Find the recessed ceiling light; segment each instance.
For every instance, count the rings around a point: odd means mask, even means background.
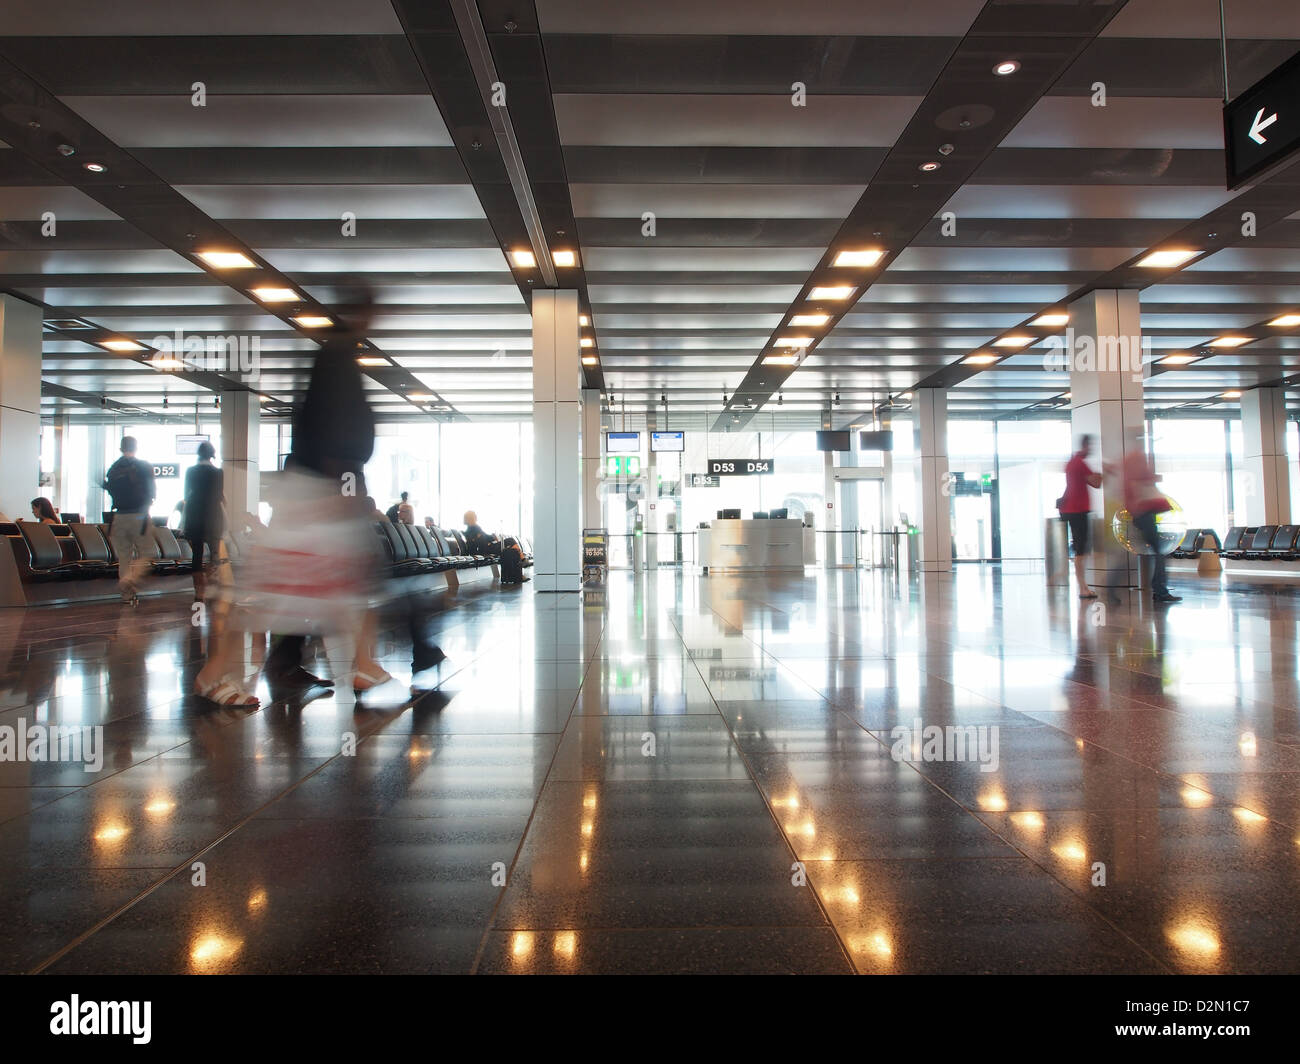
[[[572,267],[576,265],[576,255],[574,251],[570,250],[558,250],[552,252],[553,262],[558,267]]]
[[[523,249],[518,249],[510,251],[511,258],[515,265],[522,268],[534,268],[536,265],[536,260],[534,254],[531,250]]]
[[[157,370],[162,371],[169,371],[186,369],[185,364],[182,360],[172,357],[159,356],[149,360],[149,364]]]
[[[1017,72],[1021,67],[1020,61],[1014,60],[1006,60],[997,64],[993,69],[994,73],[1000,76],[1006,76]]]
[[[317,315],[299,315],[290,319],[304,328],[321,328],[333,325],[333,319],[327,316]]]
[[[1292,327],[1300,325],[1300,314],[1285,314],[1267,323],[1270,327]]]
[[[1238,390],[1229,390],[1221,393],[1220,398],[1229,399],[1236,398],[1240,398],[1242,393]]]
[[[593,366],[599,363],[598,357],[594,355],[587,356],[583,356],[581,360],[583,365]]]
[[[843,285],[839,286],[825,286],[815,287],[811,290],[809,298],[815,300],[823,299],[828,300],[840,300],[848,298],[856,289],[852,286]]]
[[[978,365],[987,365],[998,361],[999,356],[987,353],[973,354],[968,356],[961,361],[965,364]]]
[[[936,171],[940,168],[941,164],[936,161],[927,161],[917,168],[923,172],[931,172]]]
[[[356,359],[358,365],[369,367],[383,367],[391,364],[387,358],[375,356],[361,356]]]
[[[1069,313],[1045,313],[1032,321],[1029,324],[1044,327],[1058,327],[1067,324],[1069,320]]]
[[[805,348],[810,345],[813,341],[812,337],[796,336],[785,336],[778,338],[775,342],[775,346],[793,348]]]
[[[829,315],[821,313],[795,315],[791,318],[790,324],[794,326],[820,326],[825,324],[829,319]]]
[[[418,402],[424,402],[432,400],[435,398],[431,393],[423,392],[411,392],[406,395],[407,399]]]
[[[1139,260],[1136,265],[1140,267],[1151,268],[1172,268],[1183,264],[1200,253],[1196,250],[1180,249],[1167,249],[1169,250],[1154,251]]]
[[[258,394],[258,399],[259,403],[267,403],[273,401],[271,396]]]
[[[1025,346],[1031,343],[1034,338],[1032,337],[1017,335],[1013,335],[1000,338],[994,342],[994,346],[1017,348]]]
[[[296,301],[299,297],[296,291],[292,288],[269,286],[262,286],[250,290],[255,297],[264,302],[283,302]]]
[[[1063,393],[1062,398],[1068,400],[1072,398],[1072,392]]]
[[[140,351],[145,350],[145,346],[135,341],[118,339],[103,341],[98,345],[114,351],[123,352]]]
[[[799,356],[794,354],[778,355],[780,354],[770,354],[763,357],[762,364],[766,365],[789,366],[797,366],[800,361]]]
[[[589,337],[582,337],[580,340],[580,347],[587,348],[594,346],[594,340]]]
[[[1239,336],[1223,336],[1211,341],[1207,346],[1214,347],[1235,348],[1251,342],[1252,338]]]
[[[579,315],[579,325],[584,327],[589,326],[590,322],[588,315]]]
[[[884,255],[884,251],[877,249],[857,249],[840,251],[833,263],[837,267],[868,267],[876,265]]]
[[[233,268],[251,268],[255,266],[254,262],[241,252],[211,250],[197,252],[196,255],[206,263],[214,268],[222,269]]]
[[[1189,364],[1193,362],[1198,361],[1198,357],[1190,354],[1182,353],[1175,353],[1156,360],[1160,364],[1180,366]]]
[[[87,170],[96,173],[101,173],[105,172],[106,168],[103,164],[89,162],[82,165]]]

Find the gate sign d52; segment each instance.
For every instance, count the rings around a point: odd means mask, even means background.
[[[1288,156],[1300,145],[1300,52],[1224,107],[1225,152],[1227,165],[1227,188],[1231,190]]]
[[[770,459],[708,459],[708,476],[736,476],[770,474],[775,472],[775,462]]]

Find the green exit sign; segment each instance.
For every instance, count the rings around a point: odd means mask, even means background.
[[[606,476],[624,476],[635,477],[640,475],[640,456],[606,456]]]

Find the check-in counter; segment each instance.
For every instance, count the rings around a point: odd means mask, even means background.
[[[719,520],[712,521],[711,528],[700,529],[697,535],[700,564],[712,571],[800,571],[815,558],[815,548],[810,545],[812,530],[805,528],[800,520]]]

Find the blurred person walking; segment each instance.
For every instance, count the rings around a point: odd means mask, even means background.
[[[1122,469],[1124,507],[1129,513],[1132,525],[1154,558],[1152,581],[1153,602],[1170,603],[1180,601],[1180,597],[1172,594],[1168,587],[1165,557],[1160,548],[1160,540],[1156,520],[1158,514],[1172,509],[1167,499],[1155,486],[1160,480],[1142,444],[1141,436],[1135,432],[1129,432],[1129,445],[1123,458]]]
[[[149,510],[157,495],[152,467],[136,457],[138,445],[134,436],[124,436],[120,443],[121,457],[109,467],[102,486],[112,497],[113,511],[110,527],[110,540],[118,561],[119,589],[123,604],[137,605],[139,585],[152,557],[152,543],[149,533]]]
[[[1058,503],[1059,511],[1068,524],[1074,555],[1074,564],[1080,599],[1096,599],[1098,594],[1088,585],[1086,575],[1086,561],[1091,550],[1090,535],[1091,504],[1089,488],[1100,488],[1102,481],[1101,474],[1092,470],[1087,461],[1092,449],[1092,437],[1086,433],[1079,437],[1078,448],[1065,467],[1066,488]]]

